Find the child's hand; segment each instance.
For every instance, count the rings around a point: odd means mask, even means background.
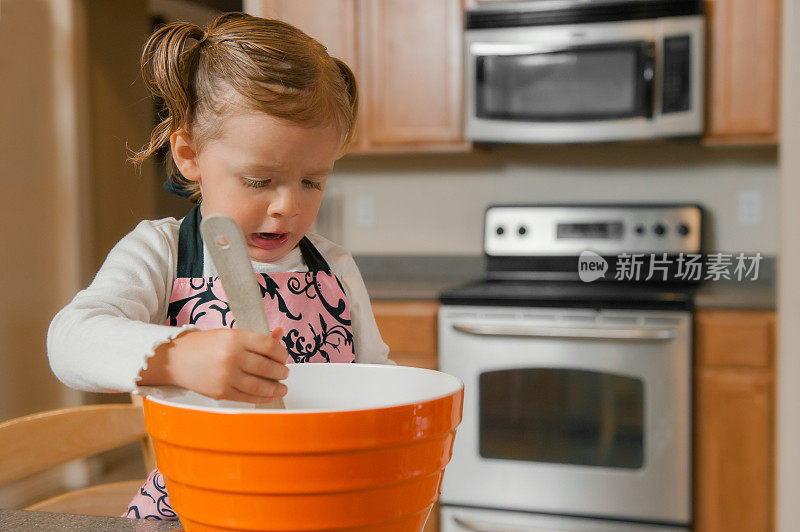
[[[159,347],[142,375],[142,381],[138,384],[174,384],[213,398],[256,403],[266,403],[286,394],[286,386],[276,381],[288,378],[289,370],[286,364],[289,354],[281,342],[282,328],[277,328],[269,335],[234,329],[218,329],[188,332]]]

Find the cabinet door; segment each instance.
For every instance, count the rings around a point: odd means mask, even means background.
[[[709,142],[750,143],[773,143],[777,141],[778,127],[779,86],[780,0],[706,0],[705,4],[708,18],[708,116],[706,138]]]
[[[370,94],[368,113],[369,140],[372,145],[457,143],[463,141],[462,114],[462,60],[463,10],[461,0],[367,0],[361,3],[364,8],[365,53],[367,60],[367,90]]]
[[[389,357],[399,365],[420,367],[428,369],[436,369],[438,365],[437,352],[437,320],[439,303],[434,301],[375,301],[372,305],[373,311],[382,339],[390,348]]]
[[[259,0],[251,12],[257,16],[279,19],[297,27],[327,47],[329,54],[342,60],[353,70],[359,84],[361,96],[363,92],[364,81],[362,63],[359,52],[359,37],[358,0]],[[363,137],[361,130],[362,117],[360,115],[352,145],[354,147],[359,146]],[[363,104],[358,114],[363,115]]]
[[[696,493],[695,532],[771,532],[773,528],[773,467],[774,453],[773,382],[771,373],[765,372],[713,369],[699,372],[698,379],[696,422]]]

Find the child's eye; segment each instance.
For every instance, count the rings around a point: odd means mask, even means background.
[[[306,179],[303,182],[306,187],[315,189],[320,190],[322,190],[322,186],[320,182],[315,181]]]
[[[246,186],[254,188],[260,188],[265,186],[269,184],[271,180],[269,179],[259,179],[243,178],[243,181]]]

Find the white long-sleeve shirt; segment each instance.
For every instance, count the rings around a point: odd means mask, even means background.
[[[64,384],[77,389],[98,392],[121,392],[138,390],[139,375],[156,348],[187,329],[198,329],[193,324],[176,327],[164,325],[173,283],[176,277],[178,238],[180,221],[173,218],[144,221],[116,244],[88,288],[80,292],[52,319],[47,336],[47,351],[52,370]],[[316,234],[308,232],[307,236],[320,252],[343,285],[350,307],[356,363],[394,363],[388,359],[389,348],[382,340],[375,321],[364,282],[351,254],[345,249]],[[252,262],[255,271],[260,273],[309,271],[296,247],[280,260],[272,263]],[[204,247],[204,277],[218,275]]]

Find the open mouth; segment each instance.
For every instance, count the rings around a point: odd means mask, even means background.
[[[288,241],[290,233],[252,233],[249,239],[251,244],[262,249],[274,249],[280,247]]]

